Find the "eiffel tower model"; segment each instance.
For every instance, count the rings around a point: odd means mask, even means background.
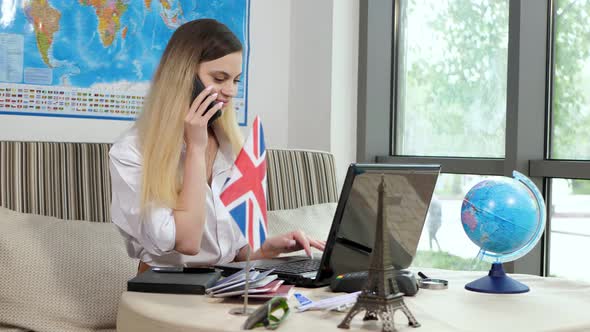
[[[386,187],[383,175],[379,187],[377,221],[374,248],[371,258],[367,283],[358,297],[357,301],[347,314],[343,321],[337,327],[349,330],[351,321],[355,315],[362,311],[366,311],[365,316],[363,320],[376,320],[381,317],[382,323],[382,331],[396,331],[394,325],[394,314],[396,310],[401,309],[408,319],[409,325],[416,328],[420,325],[406,306],[403,299],[403,293],[400,293],[395,277],[395,270],[392,263],[390,248],[388,241],[384,241],[384,234],[389,234],[389,230],[384,220],[386,220],[385,200]]]

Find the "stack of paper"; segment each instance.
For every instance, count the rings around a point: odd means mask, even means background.
[[[292,295],[294,291],[294,285],[287,285],[283,284],[283,280],[277,280],[278,284],[274,285],[275,287],[266,292],[259,292],[253,293],[249,291],[249,298],[258,299],[270,299],[277,296],[282,297],[289,299]]]
[[[249,274],[248,296],[254,298],[266,298],[274,296],[283,296],[275,293],[279,291],[285,292],[285,285],[282,285],[284,280],[277,280],[277,275],[271,274],[273,270],[261,272],[252,269]],[[243,295],[245,293],[246,277],[246,270],[244,269],[215,283],[212,287],[206,289],[206,293],[214,297],[230,297]],[[292,288],[287,286],[288,290]]]

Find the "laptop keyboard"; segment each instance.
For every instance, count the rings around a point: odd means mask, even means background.
[[[275,269],[275,272],[279,272],[295,274],[299,274],[319,270],[321,261],[317,260],[307,259],[309,260],[304,260],[289,262],[260,262],[256,264],[256,267],[266,269]]]

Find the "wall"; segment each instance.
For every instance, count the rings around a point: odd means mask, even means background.
[[[357,111],[358,71],[359,0],[334,0],[333,23],[332,56],[332,81],[331,96],[332,100],[330,150],[335,157],[338,181],[340,186],[342,185],[348,165],[356,161]]]
[[[293,0],[291,8],[291,54],[289,82],[289,143],[288,147],[329,151],[330,147],[331,84],[332,76],[332,17],[333,1],[301,0]]]
[[[131,126],[132,121],[91,120],[87,119],[17,116],[0,115],[0,140],[25,141],[41,141],[86,142],[112,142],[122,131]]]
[[[290,42],[289,38],[291,17],[291,0],[251,0],[250,33],[250,42],[251,48],[250,55],[248,105],[248,129],[256,114],[260,116],[264,126],[266,145],[272,148],[283,148],[288,146],[288,124],[289,94],[288,88],[289,80]],[[246,136],[247,128],[243,127],[243,131]]]
[[[330,151],[335,157],[338,183],[342,184],[348,164],[356,160],[356,130],[357,104],[359,4],[357,0],[332,0],[328,1],[299,0],[292,1],[291,14],[291,49],[289,99],[289,148],[295,148]]]

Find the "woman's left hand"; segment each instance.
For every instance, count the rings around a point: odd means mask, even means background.
[[[262,255],[257,259],[271,258],[275,257],[282,253],[294,252],[303,249],[310,258],[311,256],[311,247],[313,247],[323,251],[325,247],[326,242],[324,241],[313,239],[308,236],[302,231],[298,230],[269,238],[267,238],[257,253]]]

